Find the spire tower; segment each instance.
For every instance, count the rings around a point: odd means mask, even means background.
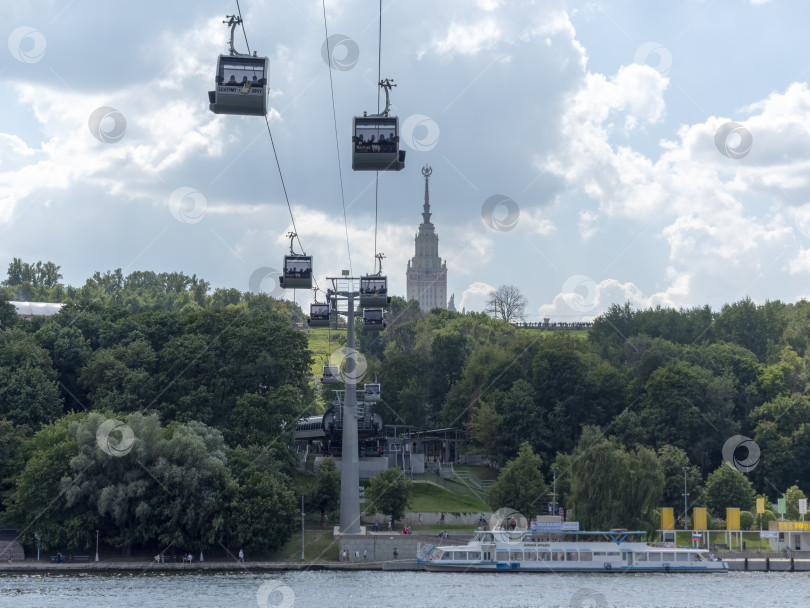
[[[442,261],[438,254],[438,236],[431,221],[429,186],[429,180],[433,170],[429,165],[425,165],[421,171],[425,179],[425,190],[422,216],[423,220],[419,227],[415,239],[415,256],[408,262],[407,271],[407,300],[418,300],[421,310],[428,311],[434,308],[447,309],[447,274],[446,263]]]

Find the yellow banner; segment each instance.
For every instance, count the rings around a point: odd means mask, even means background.
[[[756,513],[759,514],[764,514],[765,510],[765,499],[763,498],[757,498],[756,501]]]
[[[660,511],[661,526],[660,529],[663,530],[674,530],[674,516],[672,507],[662,507]]]
[[[777,530],[782,531],[810,531],[810,522],[797,522],[781,521],[777,521]]]
[[[738,531],[740,528],[740,508],[726,508],[726,531]]]
[[[707,521],[707,517],[706,508],[698,507],[693,508],[693,530],[708,530]]]

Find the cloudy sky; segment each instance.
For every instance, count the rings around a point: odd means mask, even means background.
[[[407,153],[405,170],[380,174],[376,241],[393,293],[405,295],[405,265],[413,253],[424,188],[420,167],[430,163],[433,216],[457,309],[482,310],[487,291],[504,284],[517,285],[528,299],[527,320],[572,321],[597,315],[614,302],[643,306],[720,306],[740,299],[797,301],[810,295],[810,47],[806,44],[810,5],[804,0],[442,0],[382,0],[381,71],[397,83],[392,99]],[[97,270],[180,271],[207,279],[213,286],[274,291],[273,279],[257,280],[282,263],[291,222],[265,122],[261,117],[216,116],[207,109],[217,56],[226,49],[225,15],[236,12],[235,1],[128,2],[69,0],[56,2],[2,2],[0,33],[9,43],[0,53],[0,262],[4,269],[13,257],[59,263],[66,283],[80,285]],[[241,0],[249,47],[270,58],[271,130],[302,246],[312,255],[319,283],[349,267],[355,275],[372,271],[375,246],[375,174],[350,170],[351,117],[377,108],[379,4],[368,0],[326,1],[338,143],[336,147],[323,9],[320,0]],[[311,293],[296,292],[299,304],[311,302]],[[246,49],[240,31],[236,49]]]

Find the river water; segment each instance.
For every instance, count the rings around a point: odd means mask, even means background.
[[[378,607],[413,608],[427,607],[460,608],[472,607],[515,608],[544,607],[574,608],[578,607],[665,608],[797,607],[810,606],[810,577],[804,573],[790,573],[666,574],[605,575],[593,574],[484,574],[405,572],[350,572],[311,571],[256,574],[104,575],[0,575],[0,608],[148,608],[155,606],[178,608],[317,608],[340,607],[355,608]]]

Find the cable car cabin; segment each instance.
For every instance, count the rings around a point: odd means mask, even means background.
[[[209,91],[210,110],[216,114],[224,114],[258,116],[265,116],[268,111],[268,94],[267,77],[269,66],[269,58],[245,55],[220,55],[217,64],[217,69],[215,77],[215,91]]]
[[[310,304],[310,315],[307,322],[310,327],[329,327],[330,323],[330,313],[329,304],[325,303],[316,303],[318,302]]]
[[[381,399],[381,384],[364,384],[364,390],[365,394],[364,397],[365,401],[370,402],[379,402]]]
[[[387,277],[376,275],[370,275],[360,278],[360,288],[359,307],[387,307],[389,302],[387,294]]]
[[[284,257],[284,269],[282,275],[279,280],[282,287],[290,289],[312,289],[312,256],[298,255],[290,255]]]
[[[321,383],[326,384],[339,384],[339,374],[340,376],[339,366],[335,365],[325,365],[323,368]]]
[[[399,125],[398,117],[375,116],[367,117],[354,117],[352,168],[356,171],[384,171],[389,170],[398,171],[403,169],[405,165],[405,150],[400,150]]]
[[[363,324],[365,330],[376,331],[381,331],[385,329],[386,325],[383,319],[383,308],[365,308],[363,311]]]

